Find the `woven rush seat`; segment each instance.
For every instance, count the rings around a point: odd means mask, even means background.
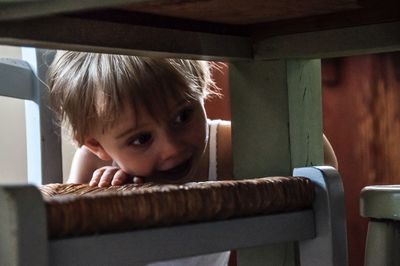
[[[228,181],[211,181],[178,185],[158,185],[149,183],[141,185],[130,184],[105,188],[94,187],[84,184],[48,184],[40,187],[46,206],[48,225],[49,238],[58,238],[99,233],[118,232],[142,228],[171,225],[195,222],[217,220],[263,214],[292,211],[311,207],[314,197],[314,186],[309,179],[302,177],[284,177],[278,176],[274,177]]]

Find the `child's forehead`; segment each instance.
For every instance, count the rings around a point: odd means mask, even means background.
[[[138,103],[133,101],[125,100],[122,107],[121,112],[128,112],[138,120],[143,118],[152,119],[158,121],[168,117],[176,112],[181,108],[186,106],[190,104],[202,104],[202,101],[200,97],[196,99],[187,97],[180,96],[182,97],[167,97],[160,102],[160,99],[155,98],[147,102]]]

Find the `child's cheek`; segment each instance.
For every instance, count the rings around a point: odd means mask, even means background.
[[[141,176],[141,177],[145,176],[149,176],[154,170],[155,160],[154,156],[149,156],[148,154],[144,154],[140,156],[130,156],[126,159],[121,162],[122,165],[120,166],[123,171],[131,176]]]

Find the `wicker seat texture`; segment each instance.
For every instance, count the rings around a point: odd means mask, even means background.
[[[91,187],[85,184],[50,184],[39,187],[46,205],[48,225],[49,238],[58,238],[112,232],[117,232],[149,227],[164,226],[204,221],[208,221],[297,210],[311,207],[314,197],[314,186],[309,179],[302,177],[284,177],[278,176],[254,179],[227,181],[211,181],[178,185],[158,185],[154,184],[114,186],[107,188]]]

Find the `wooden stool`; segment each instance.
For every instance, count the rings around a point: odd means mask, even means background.
[[[400,247],[400,185],[381,185],[377,186],[369,186],[364,188],[361,192],[360,210],[361,216],[365,217],[369,219],[367,238],[366,242],[365,259],[364,265],[368,266],[377,265],[383,265],[387,266],[396,265],[400,265],[400,257],[399,253]]]

